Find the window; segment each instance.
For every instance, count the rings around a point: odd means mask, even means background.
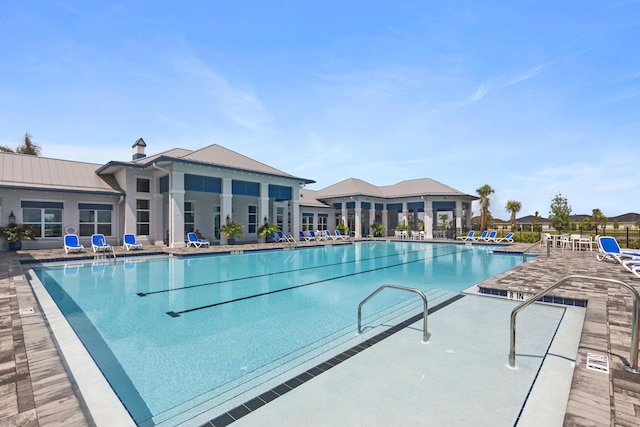
[[[150,235],[150,201],[143,199],[137,199],[136,202],[136,217],[137,215],[136,234],[138,235]]]
[[[258,217],[257,213],[258,207],[255,205],[249,205],[248,208],[248,233],[255,233],[257,232],[258,222]]]
[[[136,191],[139,193],[149,193],[150,191],[150,179],[138,178],[136,180]]]
[[[184,202],[184,227],[185,233],[194,232],[195,230],[194,224],[195,222],[195,202]]]
[[[33,234],[35,238],[50,237],[62,237],[62,209],[54,208],[44,208],[31,207],[22,209],[23,223],[32,226]]]
[[[93,234],[102,234],[106,236],[112,236],[112,205],[91,204],[87,203],[79,203],[79,236],[90,236]]]
[[[279,205],[276,209],[276,224],[278,228],[278,229],[283,230],[284,220],[284,207],[280,206]]]
[[[328,229],[328,216],[326,215],[320,214],[318,217],[318,229],[319,231],[323,231]]]
[[[313,230],[313,214],[303,214],[302,221],[302,231],[308,231]]]

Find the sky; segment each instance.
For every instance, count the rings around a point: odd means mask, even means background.
[[[195,150],[215,143],[293,175],[317,181],[305,188],[319,190],[347,178],[357,178],[375,185],[391,185],[406,179],[431,178],[472,196],[485,183],[494,188],[490,209],[494,218],[509,219],[504,207],[509,199],[522,202],[519,217],[536,213],[548,217],[552,198],[561,193],[576,214],[589,214],[596,207],[609,217],[640,210],[638,187],[640,173],[640,1],[383,1],[268,1],[254,0],[180,1],[25,1],[0,3],[0,144],[16,148],[27,131],[46,157],[101,163],[131,160],[131,144],[143,137],[148,155],[177,147]],[[481,211],[474,202],[474,216]]]

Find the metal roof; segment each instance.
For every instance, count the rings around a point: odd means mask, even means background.
[[[97,192],[109,194],[125,194],[114,179],[100,177],[96,172],[100,165],[96,164],[65,160],[54,159],[29,155],[1,152],[0,157],[0,187],[10,188],[35,189],[80,192]]]
[[[424,178],[402,181],[396,184],[378,187],[360,179],[350,178],[318,191],[318,197],[321,199],[355,196],[365,196],[390,199],[391,198],[408,197],[427,196],[432,195],[463,196],[478,200],[478,197],[466,194],[451,187],[429,178]]]

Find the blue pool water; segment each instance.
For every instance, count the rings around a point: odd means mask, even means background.
[[[401,242],[375,242],[294,250],[257,252],[234,255],[159,258],[105,262],[88,261],[33,269],[134,419],[139,425],[172,424],[190,411],[203,411],[199,405],[214,406],[334,347],[355,338],[357,304],[381,285],[387,283],[417,288],[426,293],[431,301],[457,292],[522,263],[522,256],[493,254],[490,249],[476,246]],[[371,327],[407,317],[421,307],[421,300],[404,292],[385,291],[368,303],[363,312],[363,323]]]

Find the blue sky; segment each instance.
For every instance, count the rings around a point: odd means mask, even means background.
[[[483,184],[492,185],[491,210],[495,218],[509,218],[503,207],[508,199],[522,201],[521,217],[536,212],[547,217],[552,197],[561,192],[577,214],[599,208],[608,216],[640,211],[637,192],[640,176],[640,1],[564,1],[560,2],[506,1],[461,2],[439,1],[163,1],[93,2],[60,0],[4,2],[0,6],[0,144],[16,147],[27,130],[43,149],[43,156],[100,163],[131,159],[131,144],[143,136],[149,154],[176,147],[195,149],[216,143],[294,175],[318,181],[306,188],[320,189],[351,176],[381,186],[407,179],[430,177],[472,195]]]

